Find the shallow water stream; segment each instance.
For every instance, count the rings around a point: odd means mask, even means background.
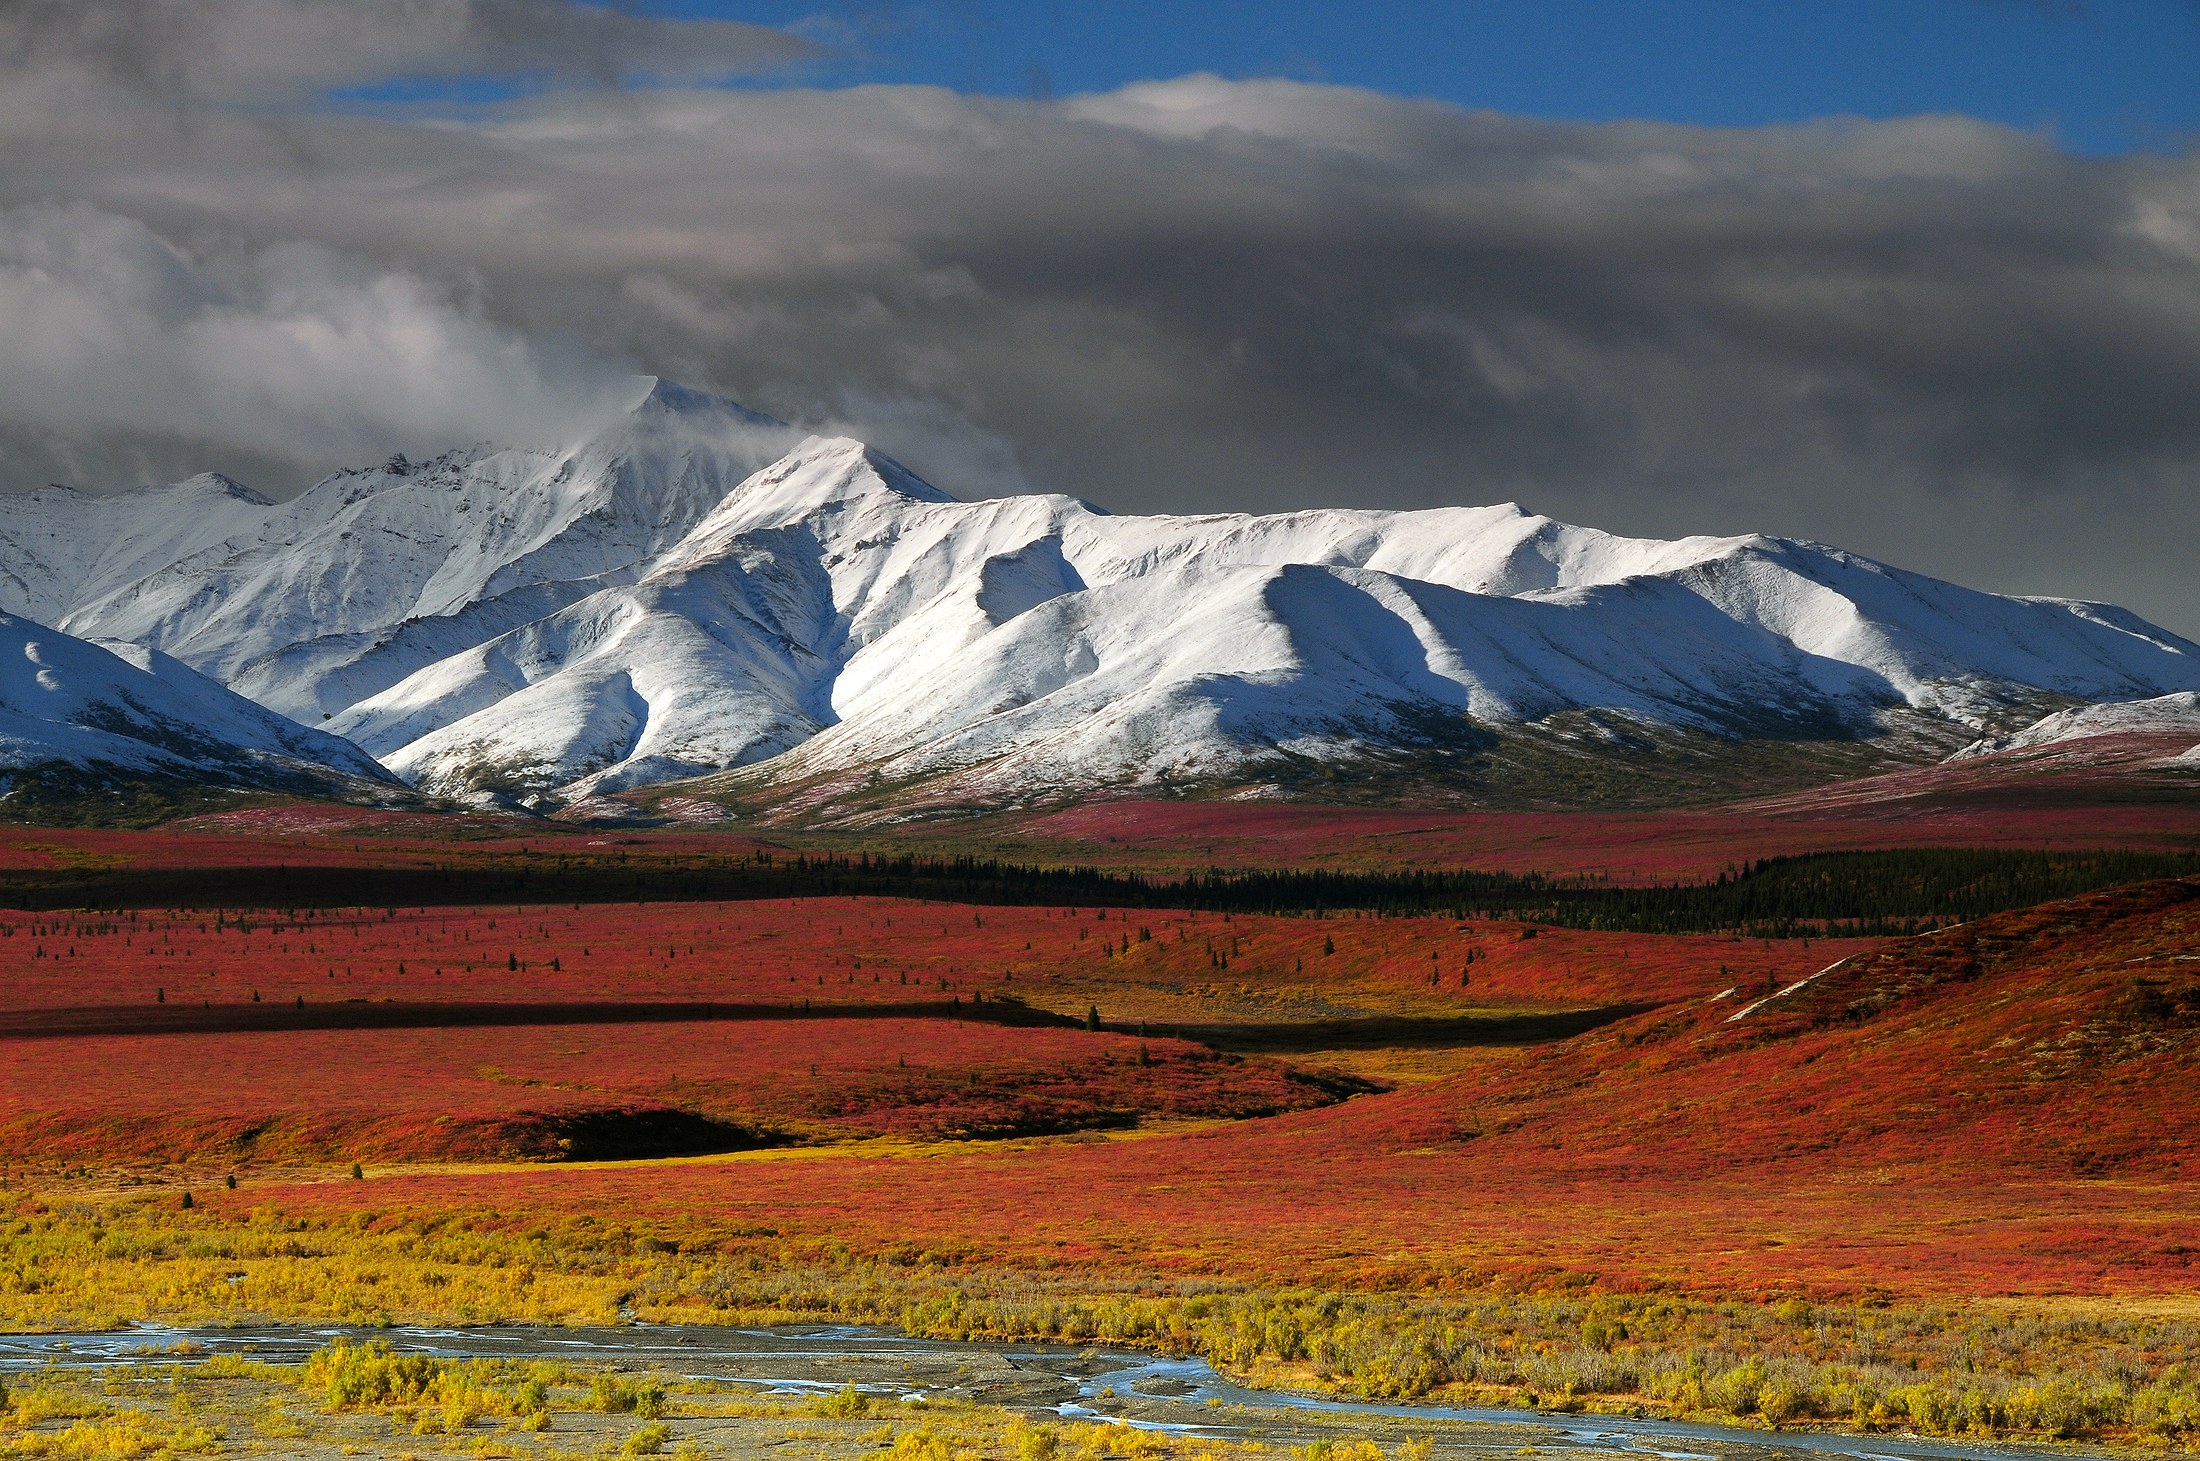
[[[914,1340],[887,1329],[852,1327],[725,1328],[637,1326],[595,1328],[508,1327],[371,1329],[345,1326],[181,1329],[149,1326],[98,1334],[0,1335],[0,1377],[44,1367],[95,1368],[120,1363],[191,1363],[213,1353],[242,1354],[277,1363],[296,1363],[335,1338],[384,1340],[400,1351],[454,1358],[554,1358],[630,1369],[650,1369],[751,1387],[759,1393],[792,1395],[834,1392],[845,1386],[907,1407],[912,1416],[933,1400],[964,1400],[1190,1435],[1257,1436],[1273,1444],[1299,1444],[1354,1432],[1386,1438],[1440,1434],[1446,1449],[1508,1454],[1542,1450],[1632,1454],[1681,1461],[1806,1461],[1826,1455],[1881,1461],[2027,1461],[2084,1454],[2079,1448],[1974,1443],[1743,1428],[1607,1416],[1358,1402],[1232,1385],[1200,1359],[1160,1357],[1138,1351],[1053,1345]]]

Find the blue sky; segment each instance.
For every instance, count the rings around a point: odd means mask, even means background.
[[[1594,120],[1638,117],[1734,127],[1842,114],[1882,117],[1951,111],[2052,133],[2071,151],[2179,150],[2200,127],[2200,3],[2188,0],[1461,0],[1448,4],[1259,3],[1255,0],[1129,0],[1101,5],[983,0],[817,6],[766,0],[656,0],[639,8],[662,15],[707,16],[788,27],[844,45],[846,57],[805,78],[828,86],[861,81],[918,82],[989,94],[1072,93],[1197,71],[1321,80],[1539,117]]]

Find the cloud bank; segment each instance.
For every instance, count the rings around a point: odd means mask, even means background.
[[[957,492],[1059,489],[1124,512],[1520,500],[1543,512],[1635,532],[1776,531],[1817,537],[1989,588],[2115,597],[2191,635],[2200,624],[2185,544],[2200,538],[2200,157],[2073,158],[2044,138],[1953,116],[1718,131],[1647,123],[1555,125],[1334,87],[1193,77],[1050,101],[1003,101],[914,87],[722,89],[662,84],[801,66],[805,43],[743,26],[716,30],[549,3],[418,3],[416,26],[324,0],[250,0],[280,45],[182,46],[151,24],[118,50],[111,30],[125,14],[198,17],[194,6],[9,8],[0,38],[0,338],[0,484],[107,486],[219,464],[280,495],[329,465],[489,436],[554,437],[613,375],[642,370],[719,388],[790,419],[862,430]],[[491,72],[569,80],[469,111],[336,108],[312,98],[382,76]]]
[[[65,438],[151,436],[183,440],[197,438],[277,459],[301,445],[354,460],[386,454],[394,437],[467,442],[492,421],[503,436],[530,441],[557,441],[628,378],[573,349],[548,358],[533,342],[414,275],[376,268],[314,242],[288,242],[196,259],[133,219],[76,203],[0,208],[0,339],[0,400],[17,423]]]
[[[0,10],[0,58],[16,73],[75,83],[103,83],[171,103],[230,103],[304,98],[328,88],[463,77],[520,77],[613,84],[634,80],[711,80],[772,71],[813,57],[816,46],[781,30],[729,22],[658,19],[555,0],[93,0],[13,0]]]

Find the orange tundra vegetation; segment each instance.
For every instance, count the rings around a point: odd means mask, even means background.
[[[665,1034],[714,1028],[716,1099],[837,1134],[905,1131],[917,1139],[742,1151],[678,1162],[374,1169],[358,1182],[262,1164],[231,1191],[207,1168],[137,1166],[72,1178],[16,1170],[13,1309],[55,1314],[133,1311],[440,1317],[893,1318],[925,1333],[1024,1333],[1180,1345],[1286,1379],[1337,1376],[1373,1394],[1614,1394],[1678,1410],[1928,1430],[2186,1437],[2200,1425],[2200,1327],[2168,1319],[2069,1314],[2072,1302],[2173,1306],[2192,1291],[2200,1214],[2189,1114],[2200,1102],[2200,879],[2130,886],[1887,943],[1662,939],[1423,919],[1068,918],[1058,908],[1017,915],[924,904],[937,959],[982,968],[979,939],[1032,933],[1020,1025],[847,1001],[836,1018],[401,1031],[448,1044],[447,1069],[503,1090],[684,1104],[690,1050]],[[1124,1030],[1141,1006],[1175,1011],[1208,1048],[1319,1024],[1325,1061],[1355,1069],[1354,1020],[1384,1037],[1461,1035],[1447,1067],[1401,1089],[1248,1119],[1159,1123],[1096,1137],[930,1142],[885,1052],[926,1025],[937,1038],[927,1090],[1069,1076],[1100,1101],[1190,1075],[1194,1044]],[[99,1048],[145,1072],[160,1051],[228,1049],[241,1087],[252,1047],[356,1032],[259,1029],[150,1034],[174,1006],[74,1006],[146,1022],[140,1031],[11,1038],[7,1053]],[[810,900],[787,908],[821,958],[852,957],[859,912],[882,924],[887,902]],[[1289,1086],[1307,1053],[1210,1066],[1218,1104]],[[843,1031],[875,1048],[818,1051],[814,1088],[796,1042]],[[1565,1007],[1591,1014],[1556,1038],[1507,1033]],[[1070,1030],[1070,1016],[1106,999],[1108,1030]],[[508,1041],[512,1058],[469,1066],[489,1038]],[[477,995],[526,995],[509,970]],[[27,1018],[80,1018],[50,1001]]]
[[[1752,1010],[1765,985],[1786,990],[1812,971],[1796,965],[1711,990],[1716,968],[1700,970],[1695,991],[1558,1042],[1480,1046],[1456,1073],[1400,1092],[1189,1132],[1087,1146],[978,1145],[941,1161],[870,1155],[792,1162],[747,1157],[680,1167],[389,1176],[360,1188],[252,1182],[253,1198],[303,1210],[622,1212],[638,1223],[766,1224],[782,1235],[879,1253],[912,1241],[961,1261],[1110,1264],[1274,1282],[1315,1280],[1375,1288],[1441,1288],[1572,1272],[1588,1283],[1950,1296],[2002,1292],[2160,1293],[2188,1286],[2200,1223],[2187,1178],[2195,1088],[2193,924],[2200,883],[2142,884],[1871,949],[1817,946],[1830,970]],[[1515,988],[1533,989],[1530,968],[1563,968],[1561,950],[1621,947],[1582,933],[1522,940],[1550,963],[1514,965]],[[1354,932],[1412,942],[1415,921],[1329,921],[1342,956]],[[1356,976],[1378,990],[1418,992],[1402,966]]]
[[[2189,1290],[2200,1237],[2189,1113],[2200,1104],[2200,980],[2191,973],[2200,881],[2138,885],[1887,945],[1737,1019],[1755,993],[1693,998],[1556,1043],[1493,1052],[1458,1075],[1391,1095],[1180,1135],[1083,1147],[973,1148],[948,1161],[727,1162],[656,1171],[396,1177],[373,1184],[376,1210],[620,1211],[639,1224],[690,1212],[877,1253],[912,1242],[962,1262],[1107,1264],[1256,1281],[1422,1290],[1552,1282],[1719,1293],[1894,1294],[1941,1299],[2009,1293],[2157,1294]],[[280,1195],[299,1211],[349,1209],[362,1199],[345,1189],[309,1185]]]
[[[1555,877],[1594,876],[1619,886],[1712,879],[1737,860],[1824,852],[1936,847],[2175,850],[2200,838],[2200,798],[2151,786],[2141,798],[2128,786],[1994,785],[1987,791],[1935,782],[1963,776],[1963,764],[1922,768],[1927,787],[1900,786],[1882,801],[1859,795],[1898,778],[1865,778],[1839,785],[1848,802],[1827,789],[1708,809],[1629,812],[1416,811],[1309,804],[1102,800],[1060,810],[1002,815],[983,824],[998,837],[1013,836],[1059,860],[1182,871],[1276,866],[1360,871],[1408,868],[1540,871]],[[914,835],[940,841],[970,836],[967,827],[952,824]]]
[[[1377,1086],[1334,1071],[1305,1071],[1272,1059],[1226,1055],[1187,1041],[913,1018],[698,1022],[103,1036],[13,1042],[0,1047],[0,1151],[41,1161],[318,1162],[630,1158],[881,1136],[964,1139],[1116,1128],[1156,1119],[1240,1119],[1320,1106]]]
[[[1844,782],[1842,798],[1825,790],[1715,808],[1632,812],[1401,810],[1307,804],[1124,799],[895,829],[891,835],[670,827],[612,834],[528,818],[451,817],[310,805],[264,807],[188,819],[151,832],[39,828],[0,846],[0,904],[11,880],[41,871],[179,873],[178,888],[203,890],[223,875],[275,868],[458,869],[531,864],[795,856],[802,852],[946,854],[963,850],[1005,860],[1143,870],[1162,876],[1211,870],[1297,868],[1360,872],[1452,868],[1597,878],[1616,886],[1712,879],[1739,860],[1840,851],[1947,847],[2080,850],[2190,848],[2200,836],[2200,799],[2152,784],[2140,798],[2127,785],[2070,788],[2052,780],[2021,786],[1904,788],[1879,801],[1862,794],[1900,777]],[[1934,778],[1964,775],[1961,765],[1903,773]]]
[[[880,898],[810,898],[734,902],[287,910],[222,909],[29,912],[0,910],[0,955],[5,1007],[22,1031],[76,1028],[58,1012],[128,1007],[146,1013],[145,1029],[185,1026],[187,1009],[233,1007],[384,1001],[521,1004],[670,1001],[767,1009],[931,1005],[952,1011],[1002,999],[1082,1014],[1084,995],[1107,995],[1109,1020],[1191,1021],[1243,991],[1267,1001],[1269,1018],[1318,1012],[1310,1000],[1430,1012],[1667,1000],[1717,989],[1724,978],[1774,978],[1809,966],[1819,951],[1851,951],[1872,941],[1773,941],[1558,930],[1506,922],[1432,918],[1292,917],[1134,909],[976,906]]]
[[[12,1038],[0,1042],[0,1148],[20,1161],[378,1162],[633,1157],[888,1135],[922,1139],[1113,1129],[1144,1122],[1243,1119],[1307,1110],[1382,1086],[1370,1044],[1420,1039],[1448,1047],[1452,1067],[1542,1036],[1518,1029],[1522,1016],[1585,1009],[1594,1020],[1715,990],[1730,979],[1793,980],[1834,952],[1871,945],[1592,933],[1453,919],[1303,918],[1061,908],[989,908],[880,899],[807,899],[735,904],[106,914],[0,914]],[[1320,1041],[1261,1055],[1278,1034],[1310,1029]],[[1104,1032],[1065,1028],[1099,1008]]]
[[[1299,1110],[1451,1069],[1465,1058],[1743,980],[1793,979],[1833,951],[1871,946],[1574,932],[1492,921],[1278,917],[1060,908],[990,908],[881,899],[812,899],[700,905],[0,914],[8,1038],[0,1038],[0,1151],[43,1160],[396,1161],[631,1157],[869,1136],[972,1137],[1116,1127],[1157,1119],[1240,1119]],[[1417,1067],[1392,1071],[1372,1050],[1404,1040],[1441,1047]],[[1531,1016],[1582,1011],[1575,1024],[1540,1028]],[[1106,1030],[1078,1030],[1098,1010]]]

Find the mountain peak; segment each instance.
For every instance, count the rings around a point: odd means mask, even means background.
[[[650,376],[594,401],[625,415],[572,423],[579,442],[557,450],[506,448],[342,473],[273,513],[211,473],[172,498],[0,500],[0,608],[83,634],[155,645],[304,723],[357,734],[417,784],[465,794],[488,786],[551,796],[774,759],[773,784],[881,772],[983,799],[1284,774],[1304,756],[1402,756],[1465,796],[1502,774],[1462,754],[1499,737],[1564,749],[1622,722],[1656,725],[1726,756],[1757,739],[1844,742],[1898,728],[1881,757],[1954,742],[1953,722],[1998,727],[2014,705],[2135,700],[2200,690],[2200,650],[2114,609],[1995,598],[1785,539],[1636,539],[1564,524],[1511,503],[1402,512],[1331,508],[1275,514],[1105,517],[1057,496],[957,501],[858,439],[810,435],[705,392]],[[1668,773],[1627,762],[1645,785]]]
[[[898,462],[866,444],[862,449],[863,459],[888,489],[904,497],[925,503],[953,503],[961,500],[925,480]]]
[[[175,494],[185,496],[223,496],[255,506],[273,506],[272,500],[249,487],[221,473],[209,471],[197,474],[171,486],[155,486],[137,490],[151,494]]]
[[[777,460],[754,473],[729,492],[714,515],[698,528],[694,542],[710,541],[736,525],[736,532],[762,522],[787,522],[820,509],[832,509],[874,498],[898,498],[929,505],[958,501],[870,446],[853,438],[809,436]]]
[[[787,424],[769,415],[749,409],[730,398],[693,389],[659,376],[645,376],[638,379],[647,386],[642,396],[628,412],[629,416],[658,415],[691,416],[701,414],[716,414],[730,416],[746,424],[781,428]]]

